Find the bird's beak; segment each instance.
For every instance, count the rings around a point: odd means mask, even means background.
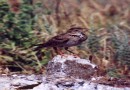
[[[89,29],[87,28],[83,28],[83,32],[88,32]]]
[[[84,35],[85,33],[87,36],[89,29],[87,28],[83,28]]]

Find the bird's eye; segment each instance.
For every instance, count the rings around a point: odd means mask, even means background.
[[[79,31],[77,29],[74,31]]]
[[[70,35],[73,37],[77,37],[77,35]]]

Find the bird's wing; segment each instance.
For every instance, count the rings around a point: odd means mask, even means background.
[[[51,47],[56,46],[61,46],[69,40],[68,36],[67,38],[66,35],[66,34],[61,34],[52,38],[47,42],[43,45],[46,47],[50,47],[51,45]]]

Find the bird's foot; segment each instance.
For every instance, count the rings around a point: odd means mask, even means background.
[[[60,52],[57,53],[62,57],[62,58],[68,56],[66,54],[60,51]]]
[[[79,55],[74,53],[70,55],[74,56],[75,58],[79,58]]]
[[[79,55],[74,53],[74,52],[70,50],[67,48],[64,49],[67,50],[69,52],[71,52],[69,53],[75,57],[75,58],[79,58]]]
[[[59,55],[63,56],[65,54],[63,52],[59,52]]]

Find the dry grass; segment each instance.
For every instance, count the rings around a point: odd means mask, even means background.
[[[128,71],[130,68],[130,36],[130,0],[34,0],[33,4],[35,5],[35,4],[40,2],[41,6],[42,7],[36,8],[34,11],[36,21],[37,20],[34,33],[35,33],[38,38],[38,40],[36,40],[36,43],[39,43],[47,41],[50,38],[60,33],[64,32],[72,26],[78,26],[82,27],[89,28],[89,32],[86,32],[88,36],[88,40],[81,45],[77,47],[73,47],[69,49],[71,49],[82,58],[89,58],[91,61],[99,66],[99,74],[106,75],[107,72],[111,75],[115,76],[126,75],[130,76],[130,74]],[[35,60],[37,63],[37,68],[41,68],[42,66],[41,62],[43,63],[45,62],[38,60],[38,59],[35,54],[37,54],[31,49],[33,48],[28,48],[28,49],[24,51],[23,48],[20,48],[12,45],[12,47],[14,47],[11,51],[11,53],[15,54],[21,58],[21,59],[31,61]],[[13,57],[3,56],[1,50],[0,51],[0,64],[2,63],[3,65],[8,64],[4,62],[7,60],[13,61]],[[42,49],[47,57],[46,57],[43,55],[43,60],[48,60],[47,56],[48,57],[50,58],[51,57],[51,50]],[[28,66],[22,65],[16,63],[18,67],[19,67],[26,71],[26,67],[30,70],[34,68]],[[116,73],[111,70],[116,70]]]
[[[108,68],[113,67],[118,66],[118,64],[122,71],[123,70],[121,74],[125,74],[128,68],[124,67],[123,67],[116,62],[119,60],[116,60],[115,55],[117,51],[114,47],[112,42],[111,39],[115,38],[121,42],[121,44],[127,43],[126,44],[130,43],[129,39],[130,29],[130,15],[130,0],[70,0],[50,0],[52,1],[46,0],[42,0],[42,9],[37,13],[42,13],[39,19],[38,18],[39,27],[42,29],[43,33],[41,37],[45,38],[46,41],[47,39],[51,37],[56,35],[58,33],[63,32],[72,26],[78,26],[85,27],[91,29],[87,33],[90,39],[92,35],[94,35],[99,38],[95,38],[93,39],[97,42],[93,43],[95,50],[98,50],[93,52],[88,46],[88,42],[86,42],[82,45],[78,47],[76,47],[70,48],[82,57],[86,58],[87,57],[91,57],[92,61],[98,65],[101,71],[106,71]],[[99,45],[100,46],[96,45],[98,41]],[[49,14],[45,13],[47,12],[51,13]],[[48,25],[48,28],[44,28],[47,27]]]

